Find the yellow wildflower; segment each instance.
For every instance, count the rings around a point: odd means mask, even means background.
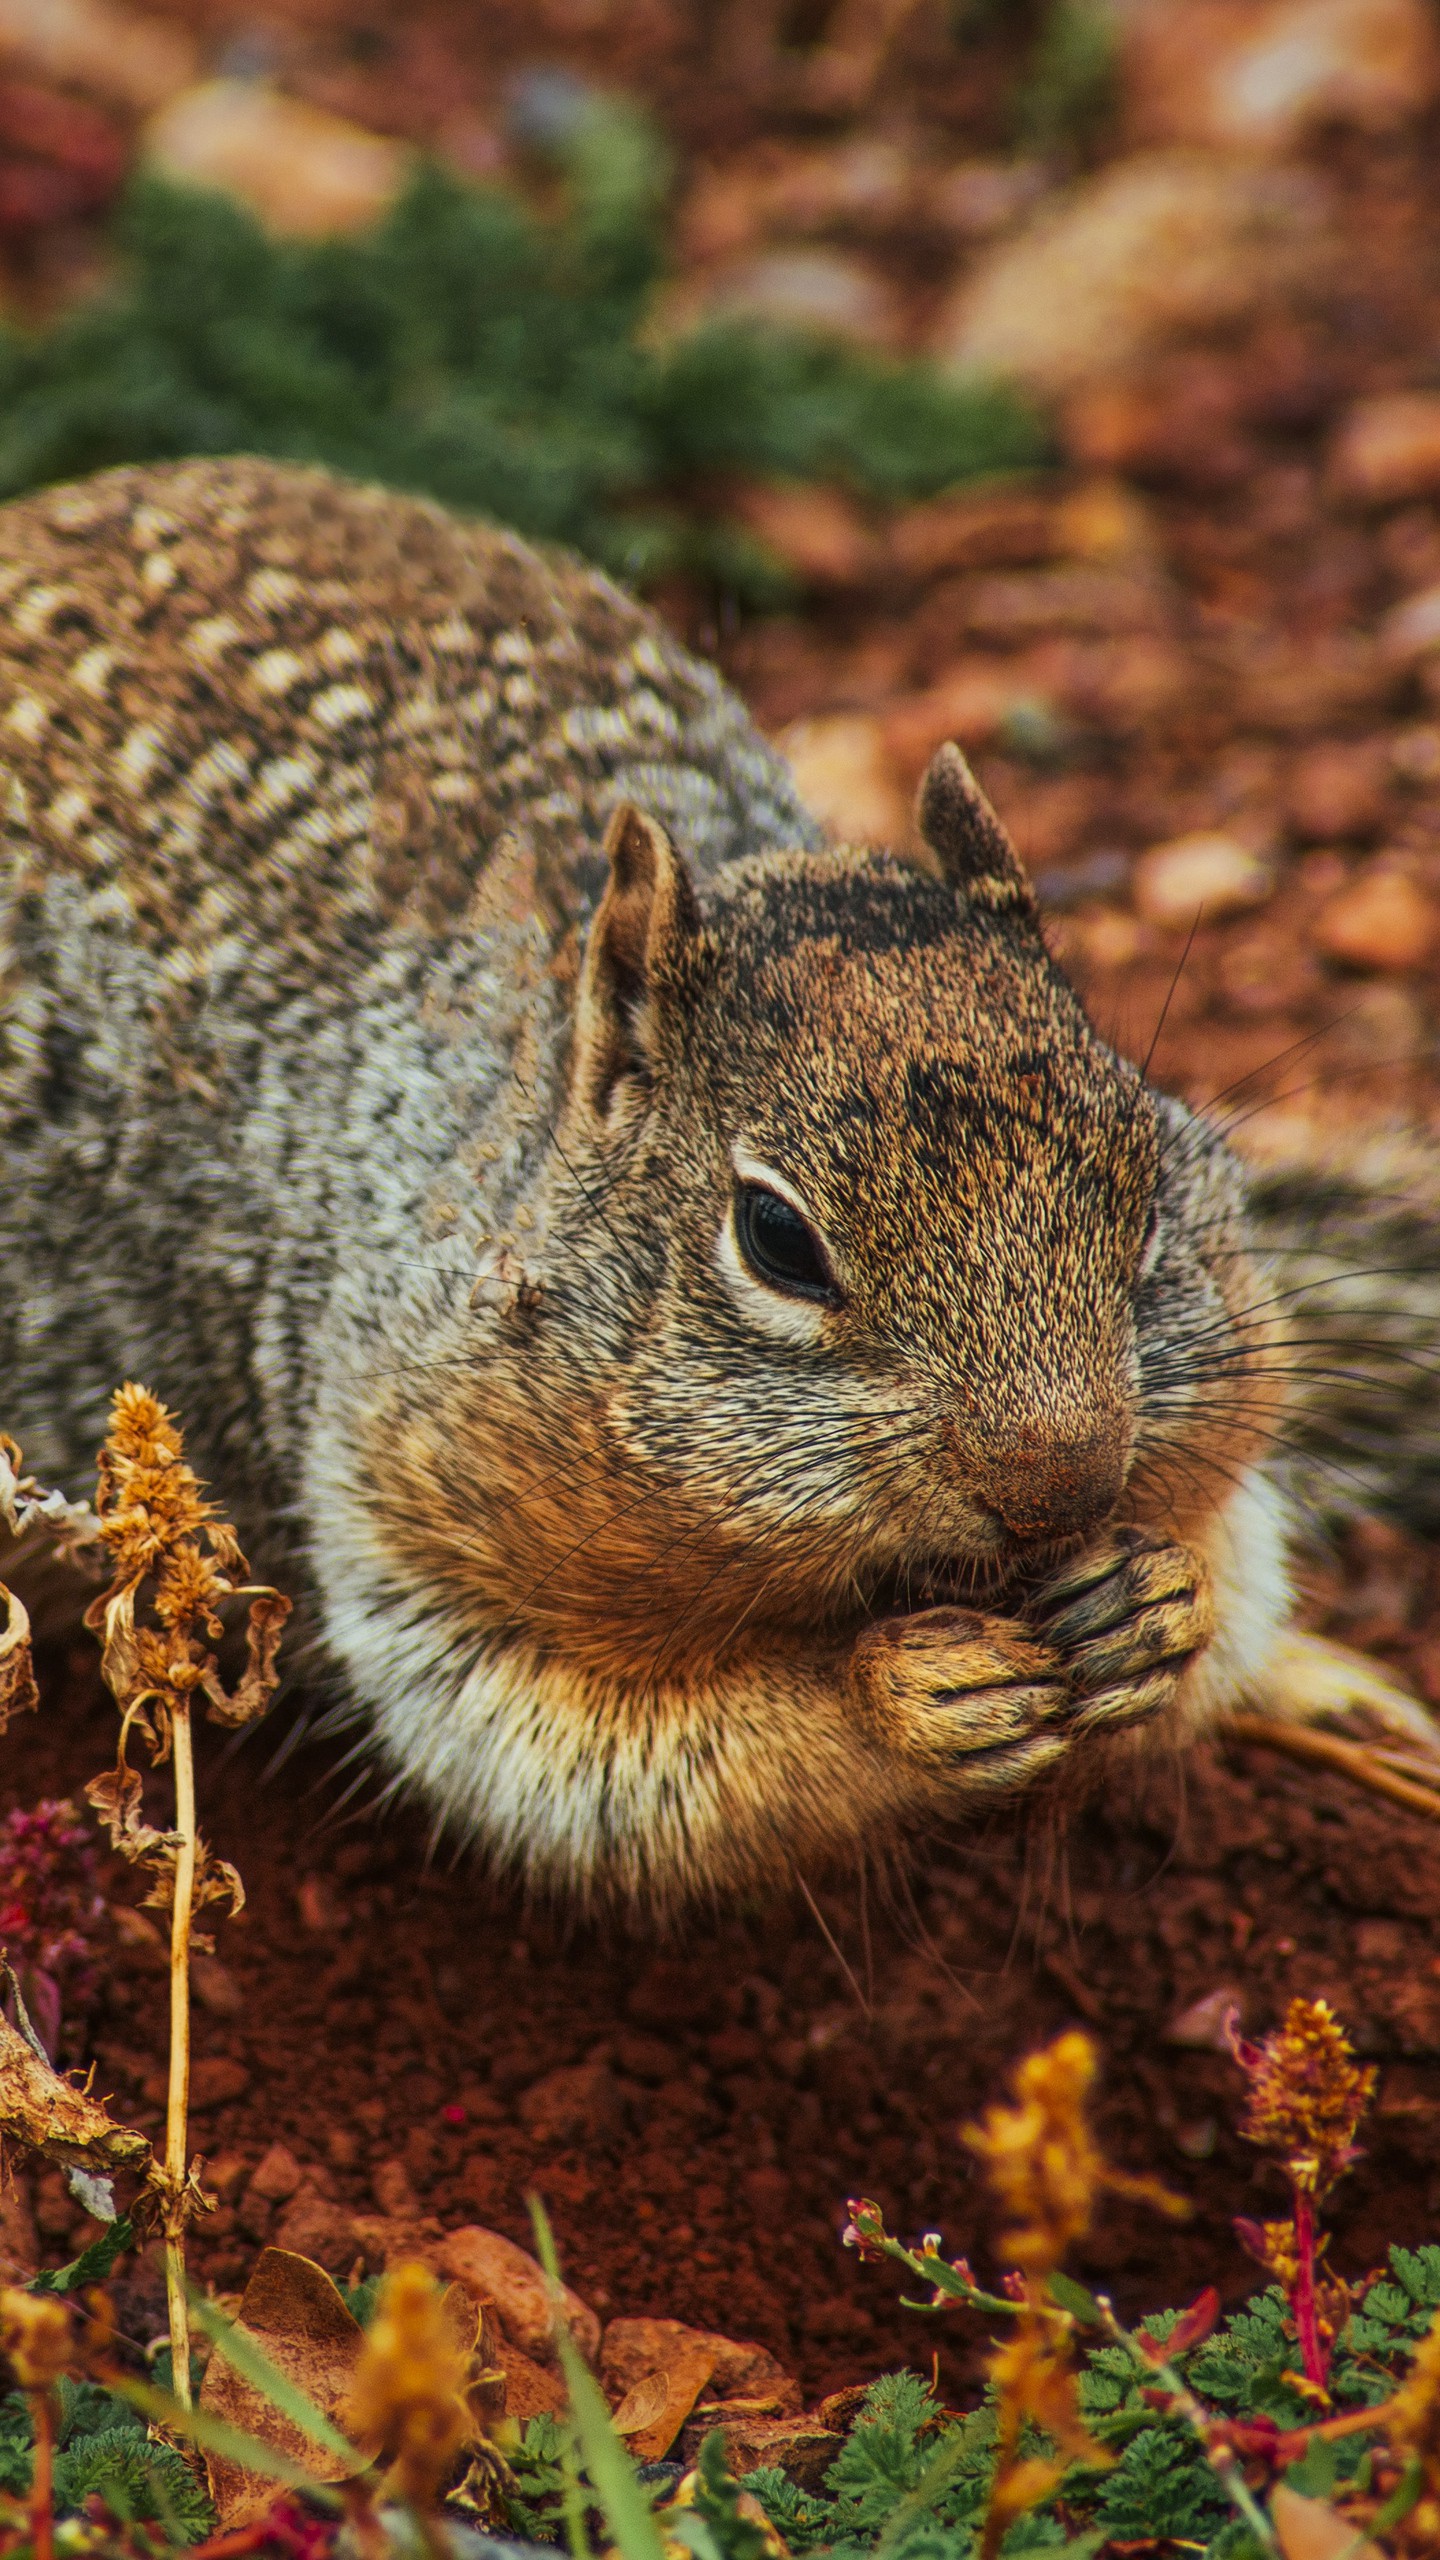
[[[422,2511],[433,2506],[458,2454],[476,2431],[465,2396],[470,2362],[446,2320],[441,2292],[424,2266],[406,2263],[387,2274],[355,2375],[349,2411],[352,2427],[361,2440],[376,2442],[393,2465],[393,2489],[400,2500]]]

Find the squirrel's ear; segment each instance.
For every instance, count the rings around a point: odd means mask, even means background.
[[[917,824],[922,839],[937,859],[944,877],[964,895],[995,908],[1033,911],[1034,895],[1019,857],[998,816],[981,789],[959,747],[951,742],[937,751],[921,784],[917,806]]]
[[[629,1077],[648,1083],[654,1066],[655,993],[666,962],[700,929],[700,912],[688,871],[661,826],[629,804],[616,810],[604,842],[611,873],[587,938],[577,997],[572,1092],[592,1113],[603,1117],[620,1080]]]

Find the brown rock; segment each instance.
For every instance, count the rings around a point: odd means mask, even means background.
[[[274,233],[317,238],[368,228],[382,218],[403,188],[410,160],[402,147],[301,100],[287,97],[258,80],[219,78],[184,91],[151,120],[143,139],[148,158],[167,175],[192,185],[228,193],[242,202]]]
[[[880,716],[879,729],[886,763],[898,778],[913,787],[938,747],[952,740],[969,749],[983,748],[997,738],[1015,701],[1025,690],[1023,681],[992,660],[960,661],[923,692],[892,702]]]
[[[675,2057],[671,2047],[658,2037],[633,2028],[622,2028],[613,2041],[618,2066],[627,2076],[646,2084],[657,2084],[668,2078],[674,2066]]]
[[[1259,0],[1136,0],[1127,13],[1125,56],[1127,123],[1136,137],[1280,154],[1296,148],[1320,128],[1339,125],[1374,133],[1401,129],[1421,115],[1436,89],[1436,36],[1423,0]]]
[[[561,2144],[582,2140],[605,2141],[624,2129],[625,2112],[623,2096],[611,2073],[602,2062],[557,2068],[532,2085],[519,2097],[518,2114],[527,2131],[539,2142]]]
[[[791,2418],[731,2421],[722,2426],[728,2465],[737,2477],[763,2466],[776,2466],[801,2487],[818,2488],[843,2445],[843,2435],[821,2424],[815,2416],[799,2416]],[[688,2435],[682,2441],[687,2456],[692,2453]]]
[[[1291,771],[1286,795],[1287,813],[1292,827],[1302,841],[1322,843],[1364,838],[1376,832],[1384,822],[1389,759],[1383,740],[1323,743],[1302,755]]]
[[[302,2170],[293,2153],[284,2143],[277,2141],[270,2146],[257,2165],[249,2182],[249,2191],[271,2203],[285,2202],[296,2193],[302,2182]]]
[[[1230,938],[1216,957],[1217,990],[1231,1012],[1254,1017],[1298,1009],[1320,993],[1324,983],[1321,968],[1313,953],[1283,920]]]
[[[344,1908],[328,1879],[318,1875],[308,1875],[300,1878],[296,1898],[302,1928],[317,1935],[331,1935],[343,1927],[345,1918]]]
[[[140,1968],[151,1971],[169,1970],[169,1950],[164,1936],[146,1912],[120,1904],[112,1914],[116,1938],[128,1957]]]
[[[692,2350],[709,2356],[714,2396],[723,2398],[756,2387],[793,2386],[778,2360],[756,2342],[731,2340],[718,2333],[704,2333],[674,2319],[639,2316],[611,2321],[604,2331],[600,2370],[607,2392],[617,2401],[639,2382]]]
[[[1315,921],[1312,934],[1318,947],[1330,957],[1354,968],[1400,974],[1423,965],[1433,950],[1440,921],[1440,908],[1406,871],[1380,861],[1326,901]]]
[[[1388,506],[1440,493],[1440,393],[1422,392],[1384,394],[1357,402],[1342,422],[1330,452],[1331,481],[1340,495],[1367,505]]]
[[[1083,481],[1069,492],[1057,511],[1057,543],[1063,557],[1105,563],[1144,558],[1155,549],[1155,530],[1144,500],[1121,480],[1101,474]]]
[[[530,2417],[543,2414],[561,2417],[568,2406],[568,2396],[564,2385],[556,2373],[536,2363],[503,2337],[497,2346],[496,2361],[505,2376],[505,2416],[523,2426]]]
[[[996,374],[1020,381],[1043,397],[1065,397],[1087,384],[1128,373],[1158,350],[1200,331],[1239,323],[1316,272],[1326,253],[1328,198],[1311,172],[1254,167],[1196,153],[1141,154],[1114,164],[1045,209],[1021,235],[981,258],[935,329],[934,352],[945,366],[963,375]]]
[[[1390,979],[1375,979],[1347,994],[1346,1003],[1327,1041],[1327,1062],[1330,1070],[1342,1076],[1411,1066],[1429,1054],[1433,1038],[1427,1009],[1409,987]]]
[[[225,2019],[233,2019],[243,2014],[246,2003],[242,1987],[226,1965],[214,1955],[202,1951],[192,1954],[190,1967],[192,1986],[201,2006],[211,2015]]]
[[[879,546],[853,502],[838,489],[778,484],[746,484],[733,493],[732,508],[739,521],[804,583],[821,588],[842,589],[863,583],[874,571],[880,559]]]
[[[836,842],[891,844],[907,842],[911,833],[910,803],[892,773],[882,724],[870,715],[846,713],[799,721],[783,732],[777,744],[790,763],[802,797]]]
[[[407,2167],[403,2160],[392,2158],[376,2164],[371,2176],[371,2189],[382,2214],[391,2218],[413,2218],[421,2211]]]
[[[436,2218],[426,2216],[394,2217],[357,2213],[350,2217],[356,2246],[371,2270],[386,2270],[407,2261],[417,2261],[438,2274],[449,2274],[440,2262],[447,2235]]]
[[[199,56],[194,38],[176,24],[108,5],[106,0],[0,0],[0,58],[49,80],[74,85],[107,102],[148,114],[195,79]]]
[[[778,2229],[787,2221],[792,2208],[790,2182],[784,2170],[774,2165],[761,2165],[745,2173],[740,2184],[746,2203],[758,2226],[767,2229]]]
[[[215,2056],[200,2059],[193,2064],[190,2077],[190,2102],[192,2110],[202,2112],[242,2096],[250,2085],[249,2069],[235,2057]]]
[[[870,345],[893,345],[902,333],[902,312],[891,287],[878,267],[853,254],[819,246],[763,249],[697,279],[686,278],[663,295],[652,324],[664,336],[706,321],[741,320],[805,329]]]
[[[889,545],[893,560],[908,577],[924,578],[971,569],[1027,566],[1056,556],[1058,511],[1052,500],[1024,486],[945,497],[906,509],[896,516],[890,528]]]
[[[542,2269],[526,2251],[501,2235],[477,2225],[466,2225],[446,2235],[434,2261],[443,2273],[492,2306],[501,2332],[524,2353],[545,2366],[555,2363],[555,2353],[549,2296]],[[582,2353],[592,2362],[600,2350],[601,2330],[596,2314],[569,2287],[562,2287],[562,2305],[570,2331]]]
[[[280,2216],[275,2235],[278,2247],[313,2260],[337,2275],[347,2275],[361,2252],[355,2217],[340,2204],[307,2184],[301,2187]]]
[[[1418,666],[1440,647],[1440,585],[1420,590],[1406,598],[1385,617],[1380,629],[1380,640],[1383,654],[1393,667],[1408,669]]]
[[[215,2194],[224,2202],[231,2201],[245,2182],[248,2164],[244,2155],[236,2152],[224,2152],[212,2158],[206,2158],[202,2182],[207,2191]]]
[[[1135,908],[1146,921],[1163,926],[1190,928],[1198,916],[1209,923],[1262,905],[1272,892],[1274,881],[1270,866],[1237,840],[1219,833],[1196,833],[1152,847],[1137,860],[1132,883]]]

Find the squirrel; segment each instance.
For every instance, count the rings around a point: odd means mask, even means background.
[[[318,1653],[400,1783],[533,1883],[654,1904],[753,1887],[859,1845],[888,1844],[1048,1777],[1202,1729],[1240,1701],[1283,1714],[1367,1705],[1414,1736],[1433,1730],[1399,1691],[1292,1630],[1285,1288],[1265,1259],[1306,1216],[1276,1181],[1258,1209],[1221,1134],[1106,1046],[1050,953],[1022,863],[955,747],[936,756],[919,794],[920,854],[827,845],[737,699],[647,612],[586,565],[416,499],[253,458],[114,470],[0,510],[0,1008],[4,1417],[40,1471],[79,1491],[120,1379],[137,1375],[184,1414],[188,1444],[268,1570],[304,1597]],[[1320,1223],[1308,1285],[1342,1311],[1347,1252]]]

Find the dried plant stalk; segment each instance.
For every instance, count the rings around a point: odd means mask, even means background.
[[[191,2404],[189,2320],[183,2230],[204,2195],[187,2155],[190,2052],[189,1960],[195,1907],[211,1900],[242,1908],[243,1887],[236,1869],[213,1856],[197,1829],[191,1708],[198,1693],[206,1699],[211,1719],[238,1726],[260,1714],[275,1688],[277,1643],[291,1604],[271,1587],[252,1584],[234,1530],[205,1502],[174,1418],[147,1390],[131,1384],[117,1392],[99,1467],[96,1530],[109,1555],[113,1580],[86,1613],[86,1625],[102,1637],[102,1671],[122,1714],[117,1764],[86,1789],[121,1854],[153,1873],[148,1903],[171,1912],[169,2073],[164,2158],[150,2178],[161,2200],[174,2391],[184,2407]],[[144,1736],[155,1764],[172,1761],[175,1828],[163,1832],[144,1822],[141,1777],[127,1764],[126,1746],[132,1727]],[[213,1649],[225,1633],[220,1608],[234,1599],[248,1601],[245,1666],[234,1691],[225,1691]]]
[[[1440,1821],[1440,1761],[1429,1767],[1418,1757],[1325,1731],[1256,1715],[1236,1713],[1226,1718],[1224,1732],[1235,1740],[1259,1745],[1304,1763],[1335,1769],[1361,1788]]]

